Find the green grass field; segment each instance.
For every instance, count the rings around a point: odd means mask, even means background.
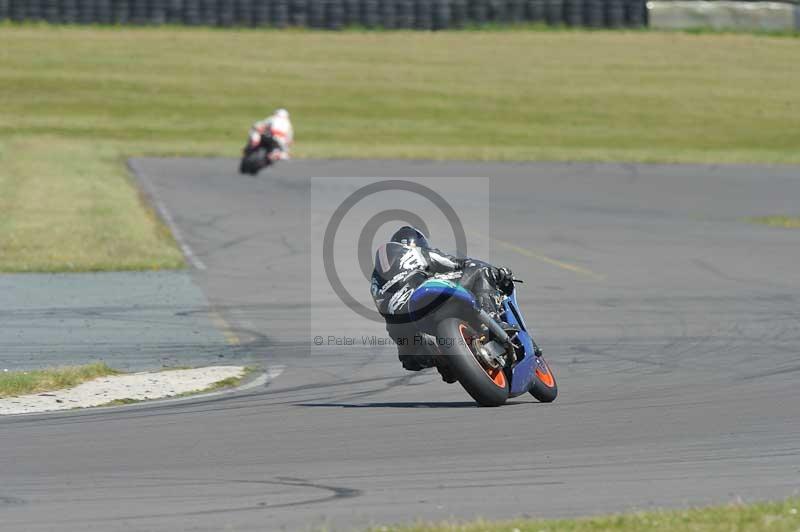
[[[794,498],[782,502],[735,505],[685,510],[644,512],[582,519],[556,520],[523,520],[500,522],[479,521],[461,524],[421,524],[413,526],[386,527],[376,528],[372,532],[638,532],[643,531],[656,532],[797,532],[800,528],[800,499]]]
[[[183,259],[167,229],[143,203],[127,175],[121,148],[101,142],[71,139],[66,136],[0,136],[0,271],[80,271],[177,268],[183,266]]]
[[[165,229],[142,207],[122,165],[126,155],[237,155],[250,122],[277,106],[289,107],[296,125],[298,157],[621,161],[800,163],[800,97],[800,40],[765,36],[601,31],[418,32],[330,32],[156,28],[120,29],[2,25],[0,37],[0,271],[42,271],[163,268],[179,267],[183,262]]]

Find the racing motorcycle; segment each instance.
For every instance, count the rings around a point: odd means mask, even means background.
[[[519,309],[516,296],[516,287],[511,287],[510,293],[499,292],[500,308],[496,318],[481,309],[474,295],[462,286],[444,279],[429,278],[414,291],[409,300],[410,315],[428,342],[434,343],[434,360],[441,370],[455,378],[480,406],[501,406],[510,398],[529,393],[542,402],[551,402],[556,399],[558,388],[553,373],[536,345]],[[514,279],[514,283],[523,283],[518,279]]]
[[[240,164],[239,171],[243,174],[255,175],[262,169],[275,163],[280,159],[281,151],[279,144],[270,134],[262,134],[259,142],[254,142],[249,138],[243,150],[243,155]]]

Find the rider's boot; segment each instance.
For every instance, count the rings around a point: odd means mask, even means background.
[[[404,369],[411,371],[420,371],[427,368],[433,367],[434,363],[432,358],[419,338],[416,328],[409,324],[397,323],[390,322],[386,324],[387,332],[395,342],[397,349],[398,357]]]
[[[437,369],[443,381],[448,384],[455,383],[457,380],[450,366],[446,361],[440,358],[435,360]]]
[[[419,371],[435,366],[432,357],[425,355],[399,355],[398,357],[404,369],[411,371]]]
[[[420,371],[424,369],[430,368],[435,365],[434,359],[424,345],[404,344],[406,345],[398,345],[398,357],[404,369],[411,371]]]

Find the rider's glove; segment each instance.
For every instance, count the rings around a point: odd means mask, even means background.
[[[499,268],[494,268],[493,272],[495,279],[496,286],[507,295],[510,295],[513,291],[513,272],[508,268],[503,267]]]

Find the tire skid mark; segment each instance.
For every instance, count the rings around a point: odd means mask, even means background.
[[[305,488],[327,492],[319,496],[289,502],[270,504],[266,501],[255,504],[190,511],[133,514],[94,518],[68,519],[61,519],[62,523],[114,522],[122,520],[140,520],[179,517],[214,515],[247,511],[259,511],[283,508],[301,507],[357,497],[363,495],[362,491],[358,489],[327,484],[316,483],[305,479],[279,476],[272,480],[186,478],[174,477],[137,477],[136,481],[177,482],[184,486],[195,486],[199,483],[214,484],[246,484],[292,488]]]
[[[135,405],[129,409],[110,412],[93,411],[77,411],[60,414],[47,414],[14,418],[0,419],[0,425],[23,424],[52,426],[62,424],[94,423],[104,419],[123,419],[127,420],[179,415],[197,415],[212,412],[232,411],[248,409],[256,409],[261,410],[265,407],[292,405],[305,401],[319,401],[332,400],[335,395],[328,394],[304,399],[296,398],[288,398],[282,401],[276,401],[273,397],[298,392],[314,392],[320,389],[327,389],[387,381],[392,381],[379,389],[382,391],[402,384],[401,379],[413,378],[413,374],[399,378],[395,377],[379,377],[303,385],[274,390],[267,388],[246,393],[220,396],[206,399],[188,400],[183,403],[167,403],[156,405]]]
[[[16,506],[20,505],[27,504],[27,501],[23,499],[17,497],[5,495],[0,495],[0,509],[10,506]]]

